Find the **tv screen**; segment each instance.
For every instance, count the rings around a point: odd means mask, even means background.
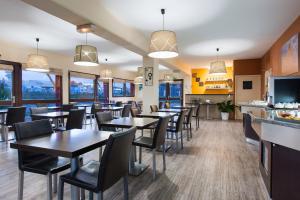
[[[300,103],[300,78],[296,79],[275,79],[274,82],[274,102],[277,103],[291,103],[296,102]]]

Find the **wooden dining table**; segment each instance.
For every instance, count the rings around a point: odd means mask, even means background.
[[[60,126],[59,125],[58,119],[63,119],[68,117],[69,113],[70,112],[62,111],[58,111],[54,112],[50,112],[35,114],[30,115],[41,119],[52,119],[56,127]]]
[[[183,110],[188,110],[186,109],[175,109],[171,108],[167,109],[168,108],[161,108],[163,109],[159,109],[158,112],[170,112],[179,113]]]
[[[135,127],[143,132],[143,130],[157,123],[159,119],[149,118],[138,118],[124,117],[120,117],[122,118],[115,119],[101,123],[101,126],[111,127],[120,128],[128,128]],[[136,159],[135,155],[136,150],[134,145],[133,148],[133,152],[135,153],[131,153],[130,159],[129,172],[130,175],[137,176],[144,172],[149,165],[146,165],[142,163],[135,162]]]
[[[71,130],[65,131],[58,133],[53,133],[46,136],[27,139],[21,140],[14,142],[10,143],[10,148],[26,151],[33,152],[37,152],[58,157],[63,157],[70,158],[71,162],[71,172],[76,172],[79,167],[79,156],[83,154],[98,148],[105,145],[110,135],[114,133],[114,132],[81,129],[73,129]],[[73,185],[71,188],[71,200],[79,200],[79,189]]]
[[[150,118],[157,118],[164,117],[168,117],[172,118],[178,114],[179,113],[173,112],[144,112],[136,115],[138,116],[136,117],[140,117],[145,118],[143,117]]]
[[[117,117],[117,112],[121,112],[123,109],[123,107],[113,106],[105,106],[107,107],[102,107],[98,110],[103,111],[111,111],[115,117],[116,115]]]

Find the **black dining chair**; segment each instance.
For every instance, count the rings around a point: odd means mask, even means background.
[[[171,107],[170,103],[169,102],[165,102],[164,106],[166,109],[170,109]]]
[[[104,191],[108,189],[112,186],[122,178],[124,182],[124,199],[128,200],[128,179],[129,159],[132,146],[133,139],[136,131],[136,127],[134,127],[123,132],[120,132],[110,135],[108,140],[102,157],[100,162],[98,161],[92,160],[78,169],[75,173],[70,173],[60,176],[59,186],[59,190],[58,199],[63,200],[64,188],[64,182],[72,185],[89,191],[89,199],[93,199],[93,193],[97,193],[97,200],[103,200],[103,195]]]
[[[159,109],[160,109],[164,108],[164,102],[159,102]]]
[[[122,107],[123,106],[123,102],[121,101],[117,101],[115,104],[116,107]]]
[[[82,129],[83,125],[83,121],[85,113],[85,109],[71,109],[67,118],[66,127],[58,127],[54,130],[58,131],[62,131],[74,129]]]
[[[180,135],[181,145],[181,149],[183,149],[183,131],[182,133],[184,119],[185,117],[185,112],[187,111],[183,110],[179,113],[179,115],[175,123],[175,127],[173,124],[169,127],[168,126],[167,133],[171,133],[171,137],[173,138],[173,134],[175,134],[176,140],[176,150],[178,153],[179,149],[179,133]]]
[[[53,191],[56,192],[57,190],[57,173],[58,173],[67,169],[70,167],[70,159],[59,157],[55,157],[44,154],[37,152],[33,152],[18,150],[19,179],[18,200],[24,199],[23,198],[24,176],[24,172],[34,173],[47,176],[47,199],[50,200],[52,199],[52,175],[54,179],[53,186]],[[30,122],[26,122],[18,123],[14,124],[15,130],[16,140],[18,141],[31,138],[45,136],[50,134],[53,132],[52,127],[48,119],[38,120]]]
[[[138,114],[141,114],[140,110],[137,108],[133,108],[132,106],[131,111],[131,116],[133,117],[137,117]]]
[[[74,109],[74,104],[62,104],[61,110],[65,112],[68,112],[72,109]]]
[[[48,107],[31,107],[30,110],[31,117],[32,121],[38,120],[42,119],[41,118],[37,116],[32,116],[35,114],[40,114],[47,113],[48,111]]]
[[[163,158],[163,170],[166,170],[166,162],[165,153],[166,149],[165,144],[165,139],[167,127],[168,127],[169,117],[160,117],[157,125],[155,129],[153,137],[149,137],[141,136],[135,139],[133,143],[134,146],[138,146],[139,148],[139,163],[143,162],[142,161],[142,147],[153,150],[152,151],[153,167],[153,180],[155,180],[156,176],[156,150],[162,146]]]
[[[200,125],[200,112],[201,112],[200,108],[200,104],[197,104],[195,115],[193,115],[193,119],[194,117],[196,121],[196,129],[198,129]]]
[[[86,118],[89,118],[90,120],[90,124],[92,124],[92,120],[94,119],[97,112],[101,111],[102,106],[100,102],[94,102],[91,107],[91,109],[89,113],[86,113]]]
[[[25,120],[26,107],[10,107],[9,106],[8,111],[6,115],[6,118],[4,122],[1,122],[2,130],[2,138],[6,143],[7,145],[9,138],[8,140],[8,135],[10,131],[15,131],[13,126],[15,123],[24,122]]]
[[[150,108],[151,112],[158,112],[159,110],[157,106],[158,105],[150,105]]]
[[[129,117],[130,115],[131,109],[131,105],[127,104],[128,105],[125,105],[122,111],[121,116],[122,117]]]
[[[98,127],[99,130],[106,131],[116,131],[116,128],[114,127],[110,127],[102,126],[100,125],[107,121],[110,121],[114,119],[111,111],[106,111],[108,112],[97,112],[96,115],[95,115]]]
[[[184,123],[184,125],[187,130],[187,140],[189,140],[189,138],[192,138],[192,120],[193,112],[193,108],[189,108],[188,113],[185,117],[184,120],[183,125]]]

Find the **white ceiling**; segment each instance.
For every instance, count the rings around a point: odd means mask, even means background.
[[[77,44],[85,43],[85,35],[83,34],[77,33],[75,26],[36,8],[29,5],[19,0],[0,0],[0,27],[2,27],[0,33],[0,40],[16,43],[28,47],[36,47],[35,38],[40,37],[40,42],[39,47],[41,49],[61,54],[70,56],[71,60]],[[88,43],[97,47],[99,55],[100,62],[104,64],[108,63],[111,66],[122,68],[126,70],[136,71],[137,67],[142,66],[142,58],[141,56],[93,34],[88,34]],[[108,58],[108,62],[105,62],[105,58]]]
[[[216,52],[215,48],[220,48],[220,56],[229,62],[235,59],[260,58],[264,54],[300,13],[300,0],[184,0],[179,1],[169,0],[100,0],[107,9],[124,23],[136,28],[144,32],[149,38],[152,31],[162,28],[162,18],[160,12],[160,8],[165,8],[166,12],[165,19],[166,29],[176,31],[180,54],[180,59],[194,68],[207,66],[211,60],[215,59]]]

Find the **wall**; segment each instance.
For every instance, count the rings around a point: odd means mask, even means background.
[[[201,68],[197,69],[192,69],[192,74],[196,73],[198,78],[200,78],[200,82],[204,82],[204,85],[203,86],[199,86],[199,83],[197,82],[195,77],[193,77],[191,81],[192,83],[192,94],[228,94],[232,93],[232,90],[221,89],[219,90],[208,90],[205,88],[205,82],[207,78],[209,75],[209,69],[205,68]],[[234,80],[233,79],[233,67],[226,67],[227,69],[227,74],[224,76],[228,79]],[[219,83],[223,84],[226,84],[226,81],[222,82]],[[213,83],[218,83],[216,82],[210,82]]]
[[[40,50],[40,53],[48,58],[48,61],[51,68],[61,69],[63,77],[63,103],[67,103],[69,99],[68,88],[69,87],[68,82],[68,72],[69,70],[99,75],[101,70],[105,68],[104,66],[88,67],[77,66],[73,64],[73,57],[71,56],[59,54],[53,52]],[[23,46],[19,44],[10,43],[0,40],[0,54],[2,55],[1,59],[15,62],[26,63],[27,58],[28,54],[32,53],[36,53],[36,49],[34,48]],[[133,80],[133,76],[135,76],[135,72],[127,72],[123,71],[120,74],[120,69],[113,69],[113,76],[124,78],[131,79]],[[126,101],[133,98],[124,98],[126,99],[120,99]],[[111,96],[111,83],[110,85],[110,98]]]
[[[234,71],[234,75],[254,75],[261,74],[261,59],[246,59],[242,60],[235,60],[233,61]]]

